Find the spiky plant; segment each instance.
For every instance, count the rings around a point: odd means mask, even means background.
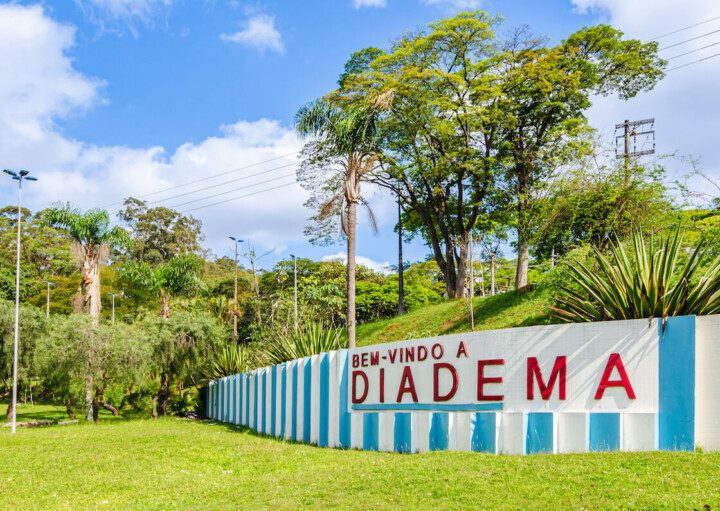
[[[312,322],[300,326],[297,331],[293,331],[287,334],[281,334],[266,345],[263,351],[267,362],[272,365],[321,353],[347,347],[347,340],[343,339],[341,328],[326,328],[322,322]]]
[[[240,345],[231,345],[225,347],[215,355],[206,374],[207,379],[216,379],[231,375],[238,374],[246,371],[249,366],[247,353],[245,347]]]
[[[578,290],[563,287],[563,294],[553,312],[556,317],[568,322],[580,322],[658,317],[664,319],[670,316],[711,314],[720,312],[720,257],[713,258],[709,250],[709,240],[703,237],[685,259],[681,258],[683,233],[679,228],[670,236],[662,238],[658,243],[652,236],[647,244],[641,232],[634,233],[631,240],[629,254],[617,239],[611,244],[608,257],[598,249],[594,249],[594,257],[598,267],[591,269],[577,260],[569,264],[570,276]]]

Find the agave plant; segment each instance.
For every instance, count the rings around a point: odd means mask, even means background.
[[[720,257],[712,258],[707,237],[701,239],[685,260],[681,258],[683,232],[679,229],[672,235],[657,242],[651,237],[647,245],[641,233],[634,233],[631,240],[629,255],[617,239],[611,244],[608,257],[596,248],[593,253],[598,267],[592,270],[578,261],[569,265],[571,278],[579,290],[563,287],[564,295],[559,301],[558,307],[553,307],[554,315],[564,321],[573,322],[646,318],[657,317],[665,319],[669,316],[711,314],[720,312]]]
[[[244,372],[249,368],[248,357],[244,346],[239,346],[231,345],[225,347],[215,355],[205,375],[208,379],[215,379]]]
[[[347,347],[347,340],[343,338],[341,328],[326,328],[322,322],[310,322],[299,327],[297,331],[278,335],[273,341],[268,343],[264,349],[267,362],[272,365],[325,352]]]

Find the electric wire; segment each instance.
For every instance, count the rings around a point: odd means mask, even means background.
[[[293,152],[269,159],[218,173],[201,178],[196,180],[190,181],[177,185],[145,194],[136,196],[136,198],[142,199],[148,197],[194,184],[219,177],[264,164],[291,156],[299,153],[299,151],[293,151]],[[100,207],[99,209],[104,209],[111,206],[120,205],[124,202],[122,201],[117,201]]]
[[[720,28],[716,30],[712,31],[692,38],[682,41],[673,44],[659,49],[658,51],[664,51],[664,50],[678,46],[695,40],[720,32]]]
[[[655,41],[662,38],[696,27],[710,22],[716,20],[720,19],[720,15],[716,17],[712,18],[675,30],[665,34],[661,35],[649,40],[650,41]]]
[[[720,40],[716,42],[690,51],[684,53],[673,56],[666,59],[664,60],[672,60],[676,58],[688,55],[702,50],[708,48],[715,46],[719,44],[720,44]]]
[[[720,56],[720,53],[715,53],[717,54],[710,55],[706,57],[684,64],[665,70],[667,71],[671,71],[685,67],[710,59],[715,57]]]
[[[201,209],[225,203],[260,194],[266,192],[289,186],[296,184],[294,180],[293,182],[280,185],[251,193],[235,197],[205,205],[200,206],[182,211],[178,212],[181,214],[184,214]]]

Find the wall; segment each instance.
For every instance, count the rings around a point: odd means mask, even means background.
[[[324,446],[402,452],[450,450],[516,454],[578,452],[613,450],[692,450],[696,444],[711,449],[720,449],[720,426],[715,418],[720,412],[720,400],[711,389],[719,389],[720,378],[714,369],[720,361],[720,350],[713,340],[720,316],[670,318],[664,326],[656,319],[534,327],[463,334],[326,353],[213,381],[208,386],[207,415],[213,419],[245,426],[268,435]],[[557,356],[567,357],[566,398],[559,399],[559,378],[546,400],[526,369],[526,360],[535,357],[546,384]],[[488,391],[503,396],[502,401],[480,402],[472,389],[477,387],[477,359],[503,359],[501,383],[489,384]],[[630,400],[626,387],[610,385],[601,399],[594,399],[610,355],[620,354],[636,397]],[[441,362],[454,365],[459,375],[457,393],[448,401],[433,401],[433,365]],[[442,344],[444,356],[422,362],[392,363],[381,357],[391,349]],[[353,371],[365,370],[371,390],[363,402],[356,402],[363,389],[352,392]],[[406,365],[413,371],[417,397],[408,392],[396,397]],[[353,368],[353,357],[379,350],[379,358],[373,366]],[[536,385],[533,400],[528,400],[528,378]],[[434,394],[448,395],[449,384],[446,380]],[[614,383],[621,378],[615,366],[607,379]],[[465,344],[467,356],[457,354],[460,342]],[[381,368],[385,390],[380,396],[379,386]]]

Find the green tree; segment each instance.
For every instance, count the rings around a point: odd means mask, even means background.
[[[131,260],[156,264],[170,261],[175,256],[186,253],[202,254],[202,246],[203,236],[201,231],[202,225],[200,221],[190,216],[186,216],[172,209],[164,207],[149,207],[147,202],[132,198],[127,198],[124,203],[124,209],[118,213],[118,218],[127,224],[131,234],[131,240],[127,247],[127,254]]]
[[[657,56],[658,43],[623,39],[623,32],[606,25],[580,29],[557,46],[545,46],[542,40],[523,31],[516,32],[504,45],[497,59],[497,70],[500,89],[499,104],[504,114],[501,125],[503,143],[501,152],[509,161],[505,168],[504,179],[510,207],[513,213],[517,236],[516,245],[518,256],[515,280],[516,289],[523,289],[527,284],[527,274],[531,244],[535,228],[537,198],[559,166],[574,158],[583,148],[583,134],[590,130],[583,112],[591,106],[591,96],[616,94],[622,99],[632,98],[639,92],[649,90],[664,76],[662,70],[666,63]]]
[[[314,137],[313,141],[306,143],[302,153],[303,160],[298,175],[303,186],[311,190],[312,194],[309,205],[319,211],[314,218],[321,226],[319,239],[328,235],[329,219],[340,219],[342,231],[347,241],[347,325],[350,348],[355,346],[355,294],[357,205],[366,203],[361,194],[361,185],[375,170],[378,162],[376,144],[376,120],[383,101],[376,101],[372,106],[341,106],[330,98],[321,98],[300,109],[296,115],[297,130],[301,135]]]
[[[68,204],[44,210],[40,213],[48,225],[63,230],[71,239],[71,250],[81,267],[81,278],[78,297],[75,307],[76,312],[82,312],[90,315],[95,323],[99,321],[101,309],[100,266],[108,257],[112,248],[119,248],[127,242],[127,233],[120,227],[111,227],[107,211],[96,209],[90,210],[84,213]],[[89,366],[91,361],[87,360],[88,368],[86,376],[85,415],[88,422],[93,420],[93,379],[93,374]]]
[[[205,284],[201,277],[202,261],[199,257],[192,254],[185,254],[176,256],[164,263],[153,266],[143,262],[129,262],[119,269],[118,276],[119,283],[126,288],[126,291],[130,297],[157,297],[160,302],[160,315],[165,319],[170,318],[170,304],[171,298],[179,296],[191,296],[205,290]]]

